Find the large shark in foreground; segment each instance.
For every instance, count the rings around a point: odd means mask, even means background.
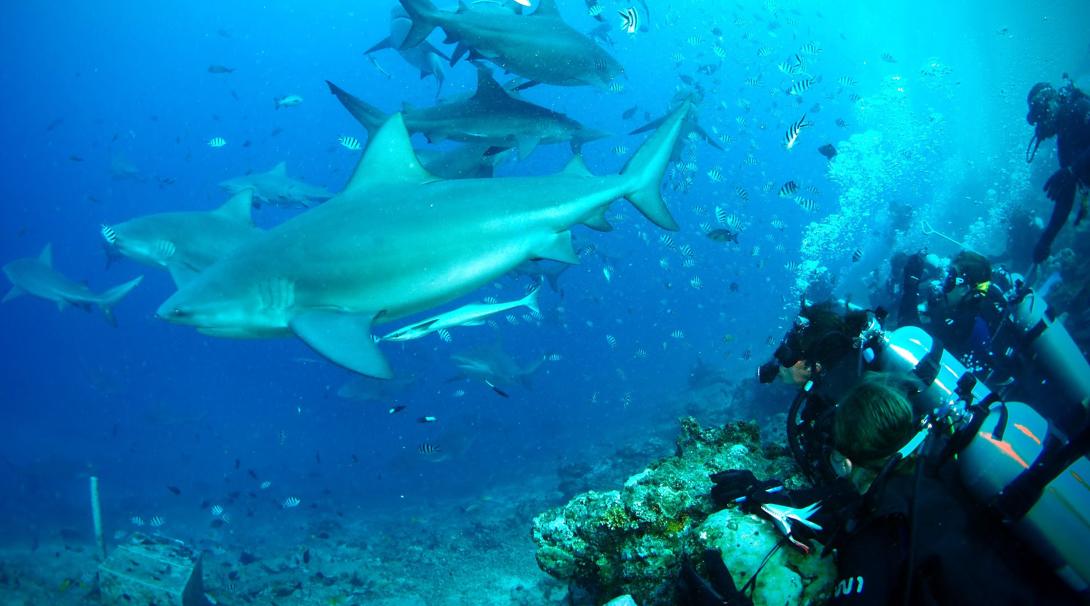
[[[469,98],[425,108],[405,107],[402,112],[405,125],[410,133],[423,133],[430,142],[450,140],[488,144],[500,148],[518,148],[520,159],[524,159],[541,143],[555,143],[570,142],[574,150],[578,151],[583,143],[605,137],[606,133],[587,128],[565,115],[516,98],[502,88],[486,68],[478,67],[478,82],[476,92]],[[372,134],[387,120],[387,116],[379,110],[331,83],[326,82],[331,91],[352,115]]]
[[[577,155],[560,174],[542,177],[442,180],[424,171],[414,154],[400,113],[389,120],[370,142],[345,190],[329,202],[295,217],[242,245],[234,254],[212,266],[162,304],[157,316],[171,322],[195,326],[205,334],[228,337],[272,337],[293,334],[335,363],[362,374],[388,379],[393,373],[372,336],[372,326],[428,310],[477,289],[530,259],[541,258],[577,263],[569,229],[581,223],[600,230],[611,229],[604,212],[613,201],[623,196],[658,227],[678,229],[660,194],[661,182],[688,106],[683,106],[633,155],[619,175],[592,176]]]
[[[216,210],[204,212],[174,212],[153,214],[135,218],[119,224],[102,226],[101,232],[110,253],[128,257],[147,265],[164,268],[169,271],[176,285],[181,286],[216,261],[226,256],[260,231],[253,225],[251,213],[253,190],[247,189],[236,194]]]
[[[93,306],[98,306],[111,324],[117,324],[112,312],[113,307],[141,282],[142,276],[98,294],[91,291],[86,285],[72,281],[52,268],[52,246],[47,244],[39,256],[15,260],[3,266],[3,272],[14,286],[1,301],[6,302],[24,294],[29,294],[56,303],[61,311],[72,305],[88,311]]]
[[[501,10],[468,9],[463,3],[457,12],[439,11],[430,0],[399,0],[412,19],[412,27],[405,36],[404,46],[414,46],[422,42],[434,28],[439,27],[447,34],[447,42],[458,43],[451,62],[468,53],[470,59],[485,58],[505,70],[519,75],[531,81],[564,86],[589,85],[606,87],[623,72],[621,65],[609,54],[588,37],[569,26],[561,18],[555,0],[541,0],[534,13],[527,15]]]
[[[253,190],[254,203],[266,203],[287,208],[300,206],[306,208],[319,204],[333,197],[332,193],[321,187],[311,185],[287,175],[285,162],[280,162],[269,171],[261,173],[253,173],[223,181],[219,185],[230,194],[236,194],[248,190]]]

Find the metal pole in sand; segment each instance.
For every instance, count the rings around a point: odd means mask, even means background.
[[[95,538],[99,553],[103,561],[107,558],[106,549],[102,525],[101,511],[98,484],[98,478],[95,476],[90,476],[90,493],[93,522]]]

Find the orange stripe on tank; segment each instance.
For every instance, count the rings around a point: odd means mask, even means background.
[[[1029,465],[1021,458],[1010,443],[1000,440],[996,440],[990,433],[984,432],[980,432],[979,435],[994,445],[998,450],[1012,459],[1024,468],[1028,469]]]
[[[1016,428],[1035,442],[1039,445],[1042,445],[1042,441],[1033,433],[1031,429],[1023,425],[1015,423],[1014,426]]]
[[[1077,473],[1073,471],[1069,472],[1075,480],[1089,490],[1090,490],[1090,485],[1088,485],[1086,481]]]

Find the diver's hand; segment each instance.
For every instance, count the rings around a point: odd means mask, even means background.
[[[1048,197],[1056,203],[1066,205],[1070,207],[1074,197],[1077,183],[1077,179],[1073,172],[1067,167],[1062,167],[1052,174],[1045,184],[1043,189]]]
[[[737,503],[741,499],[761,501],[760,497],[764,495],[766,490],[779,486],[780,482],[773,480],[759,481],[750,470],[736,469],[718,472],[710,476],[713,483],[711,494],[716,504],[722,507]]]
[[[706,549],[704,555],[704,560],[708,575],[708,579],[701,577],[692,566],[687,557],[683,562],[677,583],[679,603],[684,606],[753,606],[752,599],[738,589],[718,549]]]

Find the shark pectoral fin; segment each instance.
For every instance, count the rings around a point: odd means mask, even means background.
[[[71,304],[70,302],[64,299],[57,299],[56,302],[59,311],[64,312]]]
[[[524,135],[517,137],[517,144],[519,159],[523,160],[529,156],[536,148],[540,141],[540,139],[535,136]]]
[[[353,314],[329,310],[315,310],[298,315],[291,320],[290,327],[296,335],[311,347],[331,361],[350,370],[372,377],[388,379],[393,377],[391,368],[379,349],[371,333],[373,314]]]
[[[450,57],[450,61],[449,62],[450,66],[454,66],[459,60],[469,52],[469,47],[459,41]],[[446,42],[454,42],[449,40]]]
[[[19,297],[26,293],[24,290],[17,286],[13,286],[5,295],[0,303],[5,303],[9,301]]]
[[[533,251],[532,257],[538,259],[545,259],[557,261],[570,264],[579,264],[580,260],[572,246],[571,235],[571,231],[564,231],[557,234],[540,249]]]
[[[199,275],[198,271],[187,265],[179,263],[173,263],[166,265],[169,272],[173,281],[178,289],[184,288],[187,284],[191,282]]]

